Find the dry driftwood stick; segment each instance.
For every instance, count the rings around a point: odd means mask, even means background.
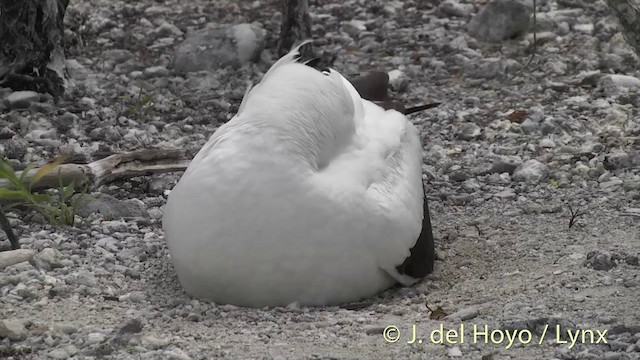
[[[61,182],[65,186],[72,183],[80,185],[87,184],[90,188],[94,188],[117,179],[129,178],[151,174],[181,171],[186,169],[192,157],[191,151],[180,149],[147,149],[130,152],[115,154],[87,164],[62,164],[55,167],[31,186],[33,189],[52,188],[58,188]],[[32,169],[25,177],[25,182],[28,186],[38,169]],[[5,179],[0,179],[0,187],[11,188],[10,183]],[[19,171],[17,177],[22,176]]]

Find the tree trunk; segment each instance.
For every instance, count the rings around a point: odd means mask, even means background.
[[[69,0],[0,0],[0,86],[9,87],[15,90],[31,90],[43,93],[50,93],[56,100],[64,91],[64,83],[65,59],[63,43],[63,20]]]
[[[638,56],[640,56],[640,0],[605,0],[612,12],[618,19],[622,27],[624,36],[626,40]]]
[[[283,0],[283,16],[281,30],[278,43],[278,55],[282,56],[289,52],[296,43],[304,40],[311,39],[311,26],[309,12],[309,4],[308,0]],[[310,58],[311,45],[306,45],[301,50],[301,54],[302,58]]]

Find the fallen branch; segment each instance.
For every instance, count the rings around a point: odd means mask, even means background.
[[[86,185],[90,188],[95,188],[118,179],[124,179],[152,174],[182,171],[186,169],[192,157],[191,151],[179,149],[147,149],[130,152],[115,154],[87,164],[63,164],[55,166],[32,185],[32,189],[57,188],[61,185],[65,186],[73,183],[77,185]],[[31,184],[32,179],[39,169],[31,169],[24,178],[25,185]],[[0,187],[12,188],[11,184],[5,179],[0,179]],[[17,176],[21,177],[21,172],[17,172]]]

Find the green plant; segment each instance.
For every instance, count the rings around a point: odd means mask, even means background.
[[[0,158],[0,178],[5,179],[10,183],[13,188],[4,188],[0,187],[0,199],[4,200],[8,203],[2,206],[2,210],[6,210],[18,207],[25,207],[33,209],[40,213],[46,218],[49,223],[59,225],[73,225],[77,207],[81,204],[87,191],[86,184],[79,197],[74,197],[75,192],[75,184],[72,182],[65,186],[59,172],[58,177],[59,185],[55,192],[38,192],[33,190],[33,185],[38,183],[45,175],[49,173],[64,161],[64,157],[59,157],[39,168],[31,178],[27,185],[27,175],[33,170],[33,166],[28,166],[18,177],[8,161],[4,158]]]
[[[145,115],[151,106],[153,102],[154,98],[152,94],[147,94],[143,95],[143,90],[141,85],[137,98],[136,103],[132,106],[127,108],[123,111],[123,115],[129,117],[137,115]]]

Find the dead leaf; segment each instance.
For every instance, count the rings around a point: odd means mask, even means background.
[[[442,319],[448,315],[443,309],[440,305],[434,310],[429,307],[425,302],[425,306],[431,311],[429,318],[432,320],[438,320]]]
[[[49,161],[41,167],[38,170],[32,177],[31,181],[31,185],[35,184],[40,180],[47,174],[58,166],[64,163],[67,159],[69,155],[59,155]]]
[[[442,307],[439,306],[434,312],[433,310],[429,316],[430,319],[434,320],[438,320],[442,319],[448,315],[442,308]]]
[[[525,110],[515,110],[507,116],[507,119],[514,123],[522,123],[526,117],[527,115],[527,111]]]

